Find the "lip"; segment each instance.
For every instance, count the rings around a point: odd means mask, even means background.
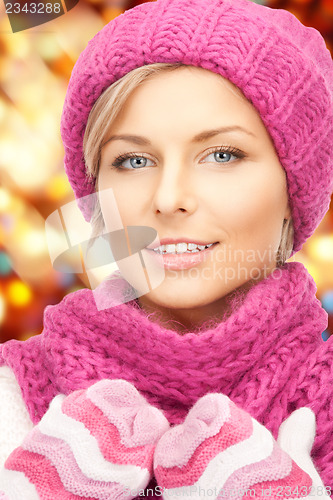
[[[153,250],[158,247],[162,245],[172,244],[183,243],[194,243],[192,244],[207,246],[205,245],[214,244],[218,242],[207,241],[203,241],[185,237],[181,238],[174,239],[170,238],[164,238],[159,241],[159,243],[154,242],[146,248],[149,250]]]
[[[196,266],[200,264],[206,260],[210,252],[212,252],[219,242],[215,242],[208,248],[198,252],[194,253],[168,254],[161,254],[154,252],[152,246],[147,249],[150,253],[153,258],[153,255],[159,265],[163,265],[164,269],[171,270],[180,270],[189,269]],[[190,240],[161,240],[164,241],[168,241],[168,243],[159,243],[162,244],[168,244],[178,242],[185,242],[200,244],[210,244],[208,243],[202,243],[195,240],[188,241]],[[160,245],[155,245],[154,248],[155,248]]]

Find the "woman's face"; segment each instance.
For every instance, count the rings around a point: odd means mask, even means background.
[[[193,326],[213,316],[225,313],[226,295],[240,287],[246,288],[255,280],[265,278],[276,267],[276,252],[279,246],[284,218],[290,217],[285,176],[269,135],[254,107],[243,96],[238,94],[230,82],[209,71],[192,67],[186,67],[153,76],[134,91],[112,125],[108,139],[102,150],[98,184],[100,189],[112,188],[124,226],[150,226],[157,231],[160,242],[169,245],[158,250],[169,252],[162,257],[165,268],[165,278],[160,285],[138,300],[146,310],[159,310],[166,318],[175,319],[188,326]],[[102,212],[107,225],[109,207],[103,197],[101,201]],[[202,251],[196,244],[212,246]]]

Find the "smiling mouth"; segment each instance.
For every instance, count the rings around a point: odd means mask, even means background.
[[[217,243],[217,242],[204,245],[193,243],[181,242],[177,242],[179,243],[175,243],[163,244],[158,246],[154,248],[148,248],[149,250],[153,250],[155,253],[164,255],[167,254],[173,255],[184,254],[191,254],[198,253],[209,248]]]
[[[185,270],[202,264],[218,243],[219,242],[209,243],[202,242],[198,243],[177,241],[179,242],[173,243],[169,242],[158,246],[147,247],[146,249],[158,259],[158,265],[162,265],[167,270]]]

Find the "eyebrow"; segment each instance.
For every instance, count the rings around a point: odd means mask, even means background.
[[[200,133],[193,137],[190,143],[198,143],[203,142],[213,137],[222,133],[226,133],[230,132],[239,131],[245,133],[254,137],[257,137],[252,132],[240,126],[230,126],[228,127],[221,127],[221,128],[204,131]],[[119,140],[130,142],[140,145],[151,145],[150,141],[142,136],[130,135],[114,135],[109,138],[102,146],[102,147],[110,141]]]

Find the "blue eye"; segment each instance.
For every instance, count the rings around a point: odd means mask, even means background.
[[[130,170],[139,169],[148,166],[152,166],[146,164],[150,161],[152,164],[153,162],[147,158],[146,157],[131,153],[127,154],[121,155],[116,158],[112,164],[115,168],[121,169],[125,169]]]
[[[246,157],[245,153],[238,149],[230,146],[220,146],[219,148],[215,148],[211,150],[209,154],[204,157],[204,163],[214,163],[227,164],[232,163],[236,160],[241,159]],[[121,170],[134,170],[143,168],[148,166],[153,166],[154,162],[145,156],[135,153],[126,153],[115,158],[115,159],[111,165],[115,168]]]
[[[221,147],[217,149],[216,149],[209,154],[209,155],[205,157],[206,161],[206,162],[225,163],[229,163],[241,158],[245,158],[245,154],[239,150],[235,148],[227,147]],[[211,159],[209,158],[212,157]]]
[[[230,161],[231,157],[235,157],[234,158],[236,157],[230,153],[224,152],[216,152],[212,154],[214,155],[214,158],[215,160],[220,163],[224,163]]]

